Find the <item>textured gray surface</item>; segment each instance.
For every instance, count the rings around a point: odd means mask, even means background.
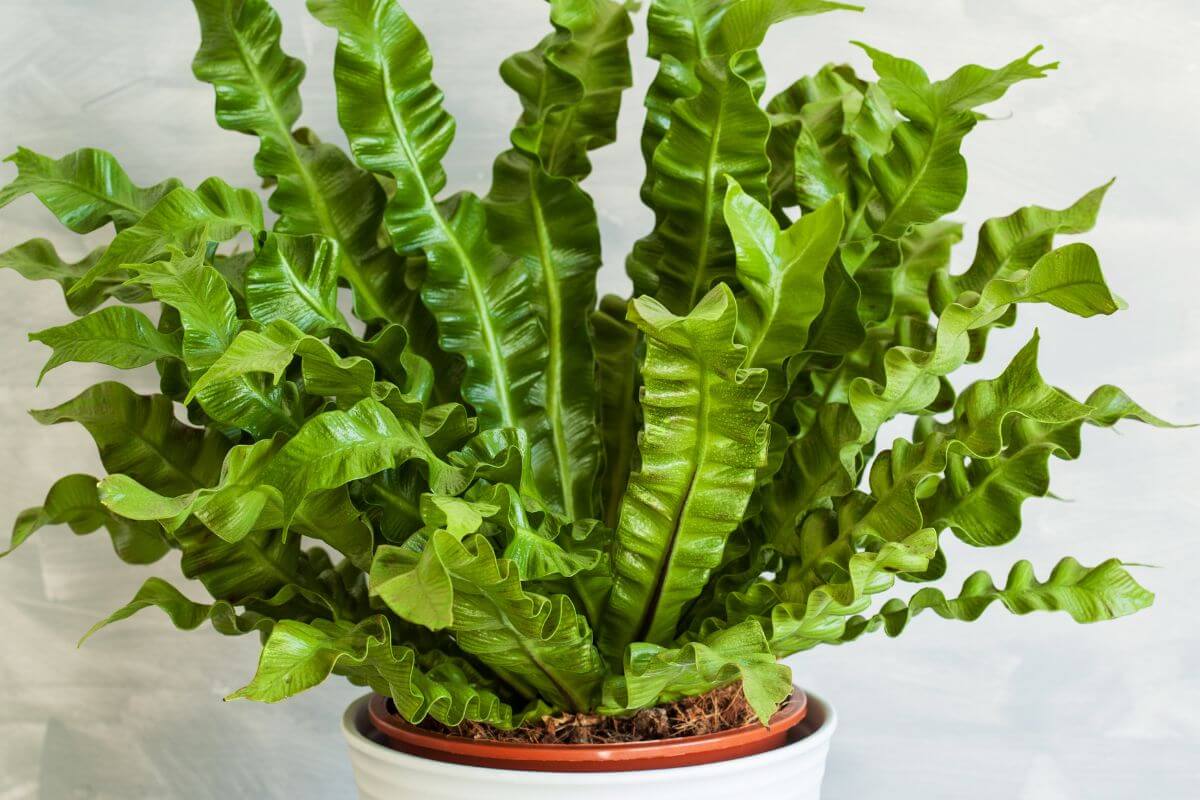
[[[1045,571],[1063,553],[1093,562],[1111,554],[1164,567],[1138,573],[1159,595],[1152,611],[1113,623],[1081,628],[1058,616],[1011,618],[996,610],[970,626],[923,618],[902,637],[813,652],[794,660],[797,678],[833,699],[843,716],[827,780],[828,799],[960,797],[1031,800],[1193,799],[1200,781],[1200,689],[1196,565],[1200,559],[1195,431],[1164,433],[1128,426],[1123,435],[1089,431],[1082,462],[1054,465],[1055,491],[1076,503],[1030,502],[1023,537],[1002,552],[975,552],[950,544],[953,581],[979,566],[999,571],[1025,556]],[[1049,80],[1017,88],[967,142],[972,192],[957,216],[971,225],[1030,202],[1059,206],[1116,173],[1120,177],[1094,236],[1111,282],[1132,307],[1112,320],[1077,320],[1035,310],[1024,314],[1020,329],[995,336],[986,372],[995,372],[1039,324],[1043,336],[1042,369],[1051,380],[1081,394],[1100,382],[1118,382],[1153,410],[1176,419],[1200,420],[1200,317],[1193,312],[1200,222],[1195,155],[1198,17],[1192,0],[878,0],[866,15],[816,18],[781,25],[768,41],[765,57],[775,87],[834,58],[864,65],[851,37],[918,58],[936,77],[967,60],[998,64],[1041,42],[1065,67]],[[353,795],[336,720],[354,691],[335,682],[277,707],[219,701],[254,669],[257,643],[204,631],[181,635],[150,611],[75,649],[75,640],[95,619],[124,602],[148,574],[175,575],[173,562],[140,570],[119,565],[102,539],[48,529],[0,566],[0,798],[341,798]],[[192,80],[188,67],[198,34],[188,3],[153,0],[0,0],[0,150],[26,143],[55,156],[85,144],[111,149],[140,183],[173,174],[192,184],[213,173],[249,186],[253,142],[215,127],[210,89]],[[36,503],[59,474],[100,469],[85,433],[66,427],[39,429],[23,410],[62,401],[107,372],[81,364],[63,368],[32,389],[45,351],[24,333],[67,319],[56,289],[0,274],[0,441],[4,441],[0,520]],[[407,6],[429,34],[459,134],[449,157],[450,186],[482,190],[518,107],[494,71],[502,56],[541,37],[544,7],[538,0],[409,0]],[[638,201],[640,110],[634,101],[621,117],[625,142],[600,154],[589,187],[601,209],[606,247],[604,288],[623,291],[622,255],[649,223]],[[305,16],[301,0],[276,0],[285,18],[286,47],[309,62],[304,123],[335,139],[330,33]],[[28,198],[0,215],[0,248],[36,235],[52,237],[69,256],[86,250]],[[638,58],[638,89],[645,87],[651,68]],[[971,236],[958,254],[960,268],[974,248]]]

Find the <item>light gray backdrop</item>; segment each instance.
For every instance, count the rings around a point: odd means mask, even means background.
[[[1194,799],[1200,782],[1197,493],[1196,431],[1162,432],[1129,425],[1120,434],[1089,430],[1082,462],[1053,464],[1055,492],[1075,502],[1029,502],[1024,535],[1001,553],[948,545],[953,584],[977,566],[1000,572],[1023,556],[1045,571],[1062,554],[1093,563],[1110,555],[1161,566],[1137,573],[1159,595],[1153,610],[1112,623],[1080,628],[1064,616],[1011,617],[996,608],[971,626],[922,616],[900,640],[875,639],[794,658],[797,680],[834,698],[842,716],[827,782],[828,799],[960,797],[1021,800]],[[1132,308],[1112,319],[1080,320],[1030,309],[1018,329],[997,334],[985,373],[994,373],[1040,325],[1043,372],[1076,394],[1113,381],[1165,417],[1200,420],[1200,362],[1195,281],[1200,223],[1195,150],[1200,23],[1192,0],[870,0],[870,11],[789,22],[775,29],[764,51],[774,90],[832,59],[867,67],[850,38],[916,57],[937,77],[970,60],[997,66],[1040,42],[1064,67],[1048,80],[1017,86],[967,142],[972,191],[957,216],[971,225],[1031,202],[1059,207],[1114,175],[1119,176],[1094,235],[1111,283]],[[357,691],[336,681],[277,707],[219,701],[252,673],[258,648],[254,638],[226,639],[209,630],[183,635],[153,610],[102,633],[77,652],[75,642],[94,620],[126,601],[151,573],[175,577],[174,560],[145,569],[120,566],[102,534],[78,540],[64,529],[50,529],[0,564],[0,798],[345,798],[352,782],[337,729],[338,714]],[[112,150],[141,184],[174,174],[191,185],[213,174],[250,186],[254,141],[214,125],[211,88],[193,81],[189,67],[199,31],[184,0],[0,0],[0,150],[27,144],[56,157],[85,144]],[[24,409],[54,405],[109,373],[79,364],[56,370],[36,392],[33,384],[47,351],[24,334],[69,319],[56,286],[28,284],[7,271],[0,276],[1,520],[37,503],[56,476],[100,469],[86,433],[70,427],[39,428]],[[437,55],[435,71],[460,130],[447,160],[451,187],[486,190],[492,157],[502,149],[518,104],[495,73],[502,56],[533,44],[545,31],[545,5],[537,0],[407,0]],[[624,142],[599,153],[589,187],[601,211],[606,250],[603,289],[624,292],[623,255],[650,222],[638,200],[640,95],[652,73],[639,14],[637,85],[620,119]],[[333,35],[306,16],[301,0],[276,0],[285,21],[285,48],[309,62],[304,123],[338,140],[330,75]],[[71,257],[87,248],[28,197],[0,214],[0,250],[35,236],[50,236]],[[975,246],[972,233],[956,257],[962,269]]]

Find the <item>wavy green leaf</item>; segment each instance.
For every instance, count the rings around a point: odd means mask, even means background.
[[[574,709],[589,709],[602,676],[602,666],[585,620],[577,615],[569,600],[561,595],[549,598],[523,591],[516,567],[506,559],[497,559],[485,537],[474,535],[462,542],[445,531],[435,531],[419,555],[404,549],[382,545],[371,568],[371,588],[397,613],[425,626],[450,626],[460,647],[503,674],[513,673],[554,704]],[[425,597],[414,597],[414,590],[429,590]]]
[[[205,264],[205,247],[201,245],[189,255],[178,249],[169,249],[169,259],[131,266],[133,273],[131,281],[148,287],[155,298],[176,311],[183,331],[182,354],[190,369],[199,370],[207,369],[227,350],[240,328],[236,303],[225,280],[215,268]]]
[[[990,219],[981,227],[975,256],[967,271],[952,278],[955,295],[965,291],[981,291],[988,281],[995,277],[1007,277],[1020,270],[1029,269],[1039,258],[1051,251],[1055,235],[1084,233],[1094,226],[1104,197],[1113,182],[1109,182],[1089,192],[1065,209],[1057,210],[1036,206],[1024,207],[1007,216]]]
[[[279,432],[294,433],[303,423],[303,409],[298,387],[291,381],[278,381],[279,374],[291,360],[296,346],[293,339],[279,340],[280,322],[268,327],[265,334],[247,330],[237,335],[226,350],[201,377],[194,382],[184,399],[185,404],[195,399],[208,416],[233,428],[240,428],[260,438],[270,437]],[[289,337],[294,332],[293,328],[282,336]]]
[[[601,519],[608,528],[616,528],[621,501],[636,455],[636,436],[640,423],[640,409],[636,392],[640,381],[636,351],[638,340],[637,327],[625,320],[626,302],[612,295],[603,298],[597,311],[591,317],[596,353],[599,412],[604,461],[601,474],[600,495]]]
[[[297,237],[278,234],[267,234],[255,258],[245,273],[245,292],[247,305],[251,318],[263,324],[269,324],[276,320],[286,320],[307,333],[318,333],[330,328],[347,328],[346,323],[337,307],[337,268],[340,258],[336,241],[313,236]]]
[[[601,709],[607,713],[619,713],[651,706],[678,698],[697,695],[740,679],[745,697],[764,726],[780,705],[792,692],[791,669],[776,661],[761,627],[752,620],[711,634],[702,642],[692,642],[673,649],[647,643],[633,644],[625,658],[623,676],[611,676],[605,688],[605,703]]]
[[[871,467],[870,482],[874,504],[852,531],[854,538],[868,537],[881,541],[894,541],[927,524],[919,506],[924,486],[943,472],[952,453],[962,453],[974,460],[997,458],[1004,449],[1006,427],[1019,417],[1042,425],[1061,426],[1086,420],[1092,409],[1044,382],[1037,368],[1039,338],[1036,334],[996,379],[972,384],[958,400],[955,410],[955,424],[944,433],[935,432],[915,447],[900,439],[892,450],[881,454]]]
[[[919,590],[908,603],[895,598],[885,603],[879,613],[868,619],[855,619],[847,628],[842,641],[848,641],[882,627],[889,636],[899,635],[914,616],[927,608],[945,619],[972,621],[979,618],[989,605],[998,601],[1014,614],[1026,614],[1035,611],[1066,611],[1076,622],[1085,623],[1114,619],[1146,608],[1153,604],[1154,595],[1139,585],[1115,558],[1091,568],[1085,567],[1072,558],[1065,558],[1056,565],[1046,581],[1039,581],[1029,561],[1020,561],[1013,566],[1003,589],[996,588],[987,572],[979,571],[967,578],[958,597],[949,599],[937,589],[927,588]]]
[[[747,295],[738,307],[739,338],[747,347],[746,362],[748,366],[765,368],[768,376],[767,402],[782,395],[785,381],[783,366],[787,359],[806,350],[810,325],[824,308],[824,272],[840,240],[843,221],[843,209],[840,201],[831,202],[818,211],[807,214],[783,232],[768,209],[731,183],[725,199],[725,218],[731,232],[737,255],[737,276]]]
[[[780,22],[797,17],[813,15],[839,10],[862,11],[860,6],[822,0],[736,0],[721,16],[713,31],[708,49],[709,53],[732,54],[753,50],[761,45],[770,27]]]
[[[539,316],[546,335],[546,359],[539,396],[543,405],[523,422],[534,449],[534,467],[541,494],[558,510],[573,518],[591,516],[600,445],[596,427],[592,344],[588,328],[570,322],[590,313],[596,303],[595,277],[600,265],[600,237],[592,201],[572,178],[582,178],[591,170],[586,151],[614,140],[621,90],[632,83],[626,41],[632,29],[626,9],[616,2],[552,2],[551,19],[557,30],[532,50],[514,55],[503,64],[500,74],[522,99],[523,113],[511,137],[515,147],[498,157],[486,206],[495,243],[524,268],[540,301]]]
[[[588,152],[611,143],[616,140],[616,123],[623,91],[633,84],[627,41],[633,30],[628,7],[613,0],[551,0],[550,19],[556,30],[536,47],[508,58],[501,67],[501,77],[521,96],[523,112],[511,139],[518,150],[537,157],[548,175],[581,179],[591,172]]]
[[[340,353],[346,356],[364,358],[371,362],[380,377],[397,385],[407,396],[412,397],[423,403],[429,402],[434,390],[435,377],[432,365],[412,349],[410,336],[407,330],[399,325],[392,324],[384,327],[372,337],[361,339],[344,331],[335,329],[330,331],[330,344]]]
[[[343,659],[363,664],[369,657],[369,642],[386,649],[391,647],[389,627],[383,618],[374,617],[355,625],[349,623],[312,625],[286,619],[274,627],[263,648],[256,674],[250,683],[228,696],[226,700],[249,699],[261,702],[277,702],[311,688],[324,681]],[[409,650],[405,655],[411,660],[413,655]]]
[[[148,300],[146,292],[139,287],[126,285],[127,274],[123,272],[109,278],[95,281],[84,292],[72,293],[74,286],[91,268],[102,255],[104,248],[98,248],[77,262],[69,263],[60,258],[52,243],[45,239],[37,238],[25,242],[0,254],[0,268],[11,268],[27,280],[54,280],[62,289],[69,308],[77,317],[89,313],[113,296],[126,303],[139,303]]]
[[[864,377],[856,378],[849,386],[849,403],[863,431],[854,444],[863,445],[870,441],[883,423],[897,414],[919,411],[934,401],[939,391],[938,379],[965,363],[970,349],[969,332],[995,321],[1016,303],[1045,302],[1081,316],[1113,313],[1121,307],[1103,281],[1095,252],[1085,244],[1073,244],[1051,252],[1041,258],[1029,271],[1011,279],[994,279],[975,297],[968,296],[946,308],[940,318],[931,350],[924,351],[902,345],[886,350],[883,361],[885,380],[881,384]],[[849,472],[853,447],[843,450],[843,460]]]
[[[805,526],[803,547],[809,554],[808,560],[791,568],[780,583],[759,579],[747,591],[734,593],[726,598],[726,621],[707,619],[699,628],[699,636],[709,637],[728,624],[745,624],[741,620],[757,623],[764,628],[771,652],[781,658],[823,643],[836,643],[854,623],[853,615],[868,608],[871,597],[891,588],[897,574],[919,572],[926,568],[937,549],[937,535],[932,529],[918,530],[903,540],[886,542],[878,551],[854,551],[848,548],[844,531],[853,521],[839,520],[833,523],[830,517],[817,517]],[[813,566],[835,564],[836,551],[843,551],[840,566],[832,580],[825,581]]]
[[[444,351],[462,355],[468,366],[461,393],[477,410],[483,427],[518,426],[544,360],[544,340],[529,300],[528,282],[522,271],[505,269],[487,237],[483,210],[474,195],[462,195],[446,209],[435,201],[446,181],[441,162],[453,136],[454,122],[442,107],[440,91],[431,80],[431,58],[424,38],[399,6],[388,0],[309,0],[309,8],[319,20],[340,32],[335,68],[340,118],[358,162],[366,168],[394,179],[397,185],[384,217],[396,246],[424,252],[428,265],[421,297],[438,321],[439,343]]]
[[[208,178],[194,191],[181,187],[173,189],[159,201],[135,224],[120,231],[97,262],[70,290],[71,294],[81,293],[93,283],[126,265],[148,262],[168,253],[172,247],[186,250],[208,241],[225,241],[246,230],[257,231],[263,228],[262,209],[257,196],[249,190],[233,188],[218,178]]]
[[[29,335],[30,340],[40,342],[54,351],[39,375],[39,383],[46,373],[58,366],[71,362],[91,362],[104,364],[122,369],[131,369],[151,363],[161,358],[181,358],[182,336],[160,333],[153,322],[140,311],[124,306],[111,306],[92,313],[66,325],[49,328]]]
[[[42,506],[26,509],[19,514],[14,522],[9,549],[0,554],[1,558],[11,553],[40,529],[48,525],[67,524],[76,535],[85,535],[104,527],[110,536],[114,550],[123,561],[133,564],[153,563],[167,553],[169,546],[156,525],[140,523],[114,514],[101,504],[97,489],[97,480],[89,474],[71,474],[55,482],[48,492]]]
[[[303,583],[299,571],[302,557],[300,536],[285,537],[278,531],[262,531],[254,533],[237,542],[227,542],[199,524],[191,523],[172,534],[182,552],[181,569],[185,577],[199,580],[213,597],[233,602],[274,592],[287,585]]]
[[[1028,497],[1045,497],[1049,491],[1049,461],[1052,455],[1064,460],[1078,459],[1081,451],[1081,429],[1085,423],[1099,427],[1110,427],[1123,419],[1133,419],[1158,427],[1172,427],[1168,423],[1150,414],[1116,386],[1102,386],[1092,393],[1084,403],[1088,408],[1086,416],[1065,422],[1049,423],[1027,418],[1008,421],[1003,431],[1005,442],[1004,451],[993,459],[969,458],[964,454],[952,455],[936,493],[922,504],[922,513],[931,524],[950,529],[963,541],[976,546],[999,546],[1014,539],[1021,527],[1021,506]],[[956,418],[969,417],[977,413],[978,399],[968,391],[960,399],[961,408],[956,411]]]
[[[84,426],[95,440],[104,467],[111,473],[127,474],[151,489],[170,495],[181,494],[216,482],[224,455],[230,446],[229,441],[214,429],[198,429],[180,423],[175,417],[173,402],[161,395],[139,396],[123,384],[106,382],[91,386],[73,399],[53,408],[30,412],[42,424],[76,422]]]
[[[363,568],[369,566],[372,536],[343,487],[352,481],[395,467],[410,458],[425,459],[435,476],[435,486],[456,480],[456,488],[468,480],[438,460],[411,421],[397,419],[386,407],[374,400],[365,400],[346,412],[331,412],[314,417],[292,440],[280,437],[230,449],[222,468],[220,480],[174,496],[153,490],[127,475],[109,475],[99,486],[105,505],[122,516],[142,520],[158,520],[172,533],[193,516],[224,540],[234,544],[257,532],[292,527],[331,545]]]
[[[530,359],[529,368],[543,373],[520,422],[530,436],[537,479],[542,495],[568,517],[591,517],[600,444],[596,429],[594,359],[588,325],[577,322],[591,312],[596,302],[595,277],[600,265],[600,237],[591,200],[572,180],[547,175],[537,161],[514,149],[496,160],[493,186],[486,202],[490,230],[496,230],[495,243],[517,262],[514,267],[523,270],[540,299],[538,315],[545,338],[543,367]]]
[[[127,475],[121,474],[109,475],[100,482],[99,491],[105,507],[128,519],[160,521],[169,532],[175,532],[193,515],[210,530],[228,541],[235,542],[254,531],[273,528],[282,524],[283,497],[275,487],[258,483],[265,468],[283,445],[282,436],[231,448],[223,464],[219,483],[173,497],[154,492]]]
[[[641,467],[632,474],[622,503],[614,556],[615,579],[601,635],[601,647],[609,657],[618,656],[631,641],[668,642],[673,639],[683,606],[698,595],[712,570],[719,565],[726,539],[741,520],[765,452],[767,408],[756,400],[765,380],[762,371],[744,369],[747,349],[733,342],[737,314],[731,290],[719,285],[686,317],[677,317],[651,298],[635,299],[630,316],[648,337],[642,371],[645,383],[641,403],[646,424],[639,444]]]
[[[652,0],[647,14],[648,56],[659,62],[658,72],[648,88],[644,101],[646,115],[641,138],[641,149],[646,167],[646,175],[641,188],[641,196],[644,203],[653,209],[652,192],[656,176],[654,169],[654,154],[669,128],[672,105],[676,100],[693,96],[698,89],[695,73],[696,64],[706,55],[705,44],[709,34],[705,24],[707,17],[719,15],[732,0]],[[650,280],[649,288],[653,288],[652,275],[630,275],[637,280]],[[646,294],[644,285],[635,283],[635,294]]]
[[[198,395],[213,395],[212,387],[229,382],[251,373],[265,373],[276,384],[295,355],[296,349],[305,334],[285,320],[277,320],[260,331],[244,330],[237,335],[217,360],[193,383],[185,400],[186,404]]]
[[[384,616],[375,615],[357,624],[318,622],[311,625],[289,620],[275,626],[264,647],[254,680],[226,699],[244,698],[265,702],[277,702],[319,684],[335,671],[361,681],[392,697],[400,713],[415,724],[430,716],[446,725],[456,725],[467,719],[509,728],[516,722],[513,711],[492,692],[478,689],[464,680],[460,668],[456,672],[445,662],[426,673],[416,667],[417,656],[412,648],[392,643],[392,627]]]
[[[699,93],[672,106],[669,129],[654,152],[653,167],[655,178],[650,194],[657,219],[653,232],[634,247],[627,268],[637,287],[653,287],[653,296],[673,313],[686,314],[715,282],[734,280],[736,261],[733,244],[721,211],[728,174],[749,195],[763,204],[768,201],[767,179],[770,167],[765,152],[770,126],[765,112],[759,108],[750,84],[726,63],[716,59],[700,63],[697,72]]]
[[[408,410],[399,415],[377,400],[367,398],[345,411],[331,411],[313,417],[279,451],[263,471],[260,483],[277,489],[284,499],[284,526],[304,500],[314,493],[339,487],[415,459],[425,465],[431,485],[441,493],[453,494],[465,488],[465,477],[461,471],[445,463],[435,455],[421,434],[419,417]]]
[[[169,583],[153,576],[145,581],[131,601],[91,627],[79,641],[80,646],[95,633],[111,624],[127,619],[143,609],[156,607],[165,612],[176,628],[187,631],[194,630],[209,621],[215,630],[226,635],[239,635],[257,630],[269,633],[274,621],[254,612],[239,613],[232,605],[224,601],[207,604],[192,601]]]
[[[1040,48],[1000,68],[994,70],[974,65],[965,66],[943,81],[931,82],[925,72],[915,63],[856,42],[869,55],[880,80],[880,86],[909,121],[893,131],[893,148],[884,156],[872,158],[869,169],[878,194],[867,208],[872,229],[881,237],[898,238],[913,225],[931,222],[958,208],[966,190],[966,163],[959,151],[962,141],[981,117],[973,109],[1000,98],[1010,86],[1023,80],[1042,78],[1058,64],[1035,65],[1029,60]]]
[[[0,209],[25,194],[34,194],[66,227],[77,233],[87,233],[98,229],[111,222],[117,231],[133,226],[155,205],[170,192],[180,186],[179,180],[173,178],[143,189],[135,185],[112,155],[104,151],[88,148],[75,151],[58,160],[54,160],[25,148],[20,148],[5,160],[18,166],[18,178],[0,190]]]
[[[772,114],[772,131],[769,147],[772,163],[772,196],[781,205],[797,205],[806,210],[814,210],[838,194],[846,195],[849,221],[846,239],[853,240],[862,237],[861,224],[865,201],[875,192],[868,167],[871,158],[886,153],[891,145],[892,133],[900,119],[890,101],[877,85],[864,83],[847,65],[828,65],[811,77],[802,78],[770,102],[768,109]]]
[[[275,230],[294,235],[320,234],[337,242],[340,250],[333,266],[354,291],[355,311],[363,320],[407,320],[414,292],[405,284],[403,260],[377,242],[386,197],[382,188],[370,173],[358,168],[338,147],[320,142],[310,131],[294,128],[302,110],[298,88],[305,74],[304,64],[286,54],[280,47],[281,24],[277,15],[266,0],[193,0],[201,27],[202,41],[192,66],[196,77],[215,86],[217,120],[222,127],[259,137],[260,146],[255,158],[255,171],[265,179],[278,181],[268,205],[281,215]]]

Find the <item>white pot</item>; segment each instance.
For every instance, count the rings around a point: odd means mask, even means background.
[[[833,706],[809,692],[807,718],[798,728],[807,735],[778,749],[719,763],[669,769],[625,772],[581,772],[567,773],[501,770],[435,761],[396,751],[378,743],[367,713],[367,696],[352,703],[343,716],[342,728],[350,748],[351,759],[361,800],[594,800],[727,800],[752,796],[770,800],[818,800],[830,742],[838,721]]]

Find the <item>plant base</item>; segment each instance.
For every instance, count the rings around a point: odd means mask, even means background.
[[[383,743],[384,737],[373,728],[368,711],[368,696],[351,704],[343,718],[343,732],[348,742],[361,800],[394,800],[407,797],[437,800],[560,800],[564,795],[579,800],[722,800],[761,791],[763,796],[793,800],[819,800],[825,762],[837,718],[831,706],[809,693],[807,716],[786,744],[766,752],[704,765],[644,771],[600,772],[536,772],[490,768],[448,763],[393,750]]]

